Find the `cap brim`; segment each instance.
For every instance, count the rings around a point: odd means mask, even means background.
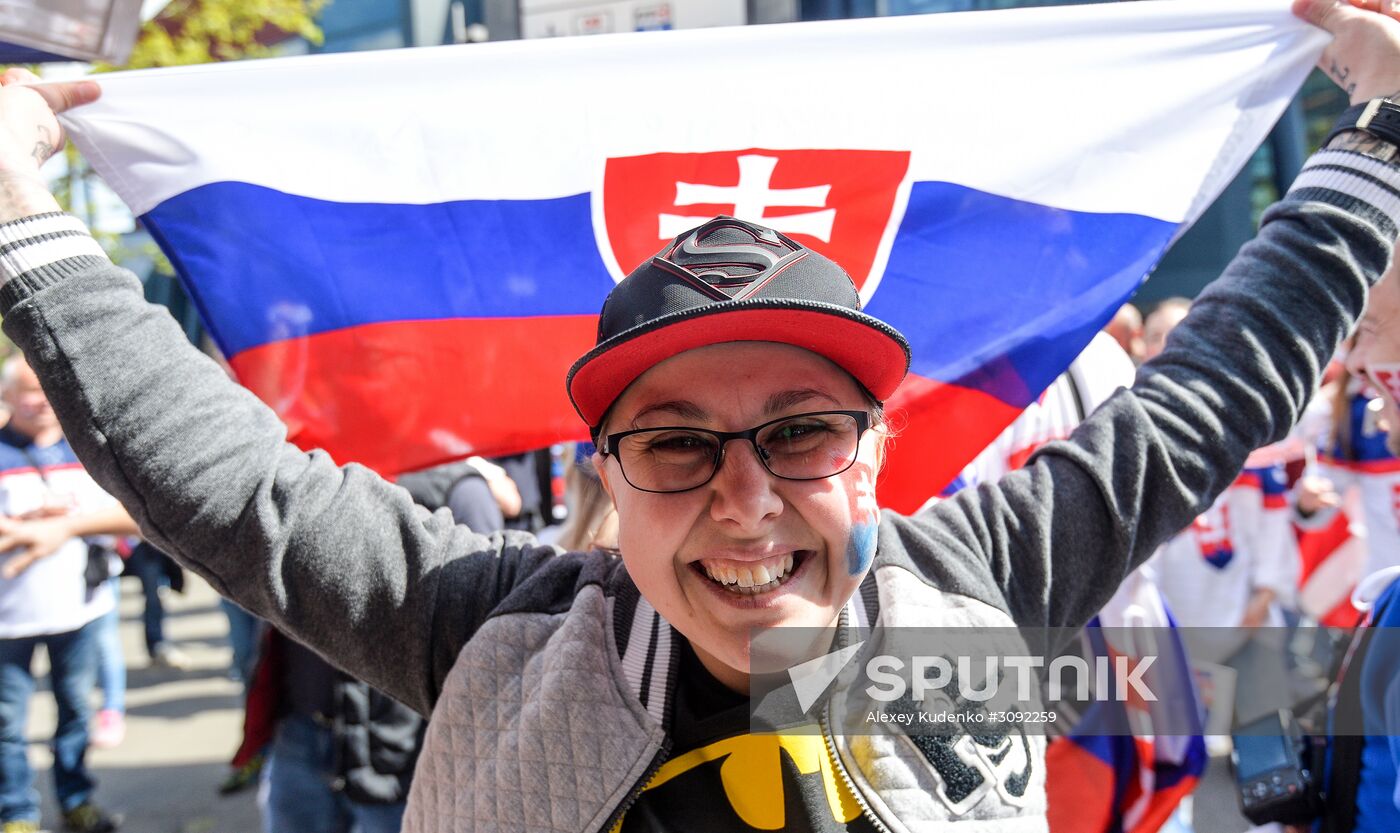
[[[600,344],[576,362],[567,377],[568,392],[577,412],[590,427],[596,426],[608,408],[634,380],[661,361],[686,351],[715,344],[745,341],[776,342],[800,347],[821,355],[850,373],[881,402],[892,394],[908,372],[910,354],[907,342],[897,330],[868,315],[831,304],[764,299],[742,301],[667,315],[620,334]]]

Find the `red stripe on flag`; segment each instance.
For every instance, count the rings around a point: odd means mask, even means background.
[[[887,403],[887,415],[896,433],[880,478],[877,493],[881,505],[903,513],[913,512],[942,490],[975,456],[1018,416],[1021,410],[985,393],[956,385],[943,383],[910,374]]]
[[[597,316],[547,317],[405,321],[358,326],[259,346],[238,354],[230,362],[240,382],[269,404],[289,427],[289,439],[301,448],[323,448],[339,463],[358,462],[388,476],[475,454],[495,455],[537,448],[564,440],[586,439],[586,428],[569,404],[564,388],[565,375],[572,362],[594,345]],[[911,513],[943,488],[990,441],[1019,414],[1019,410],[986,393],[911,375],[888,402],[888,415],[898,431],[877,491],[883,505]]]
[[[363,325],[265,345],[239,353],[230,361],[239,380],[274,409],[288,426],[290,440],[304,449],[323,448],[339,463],[358,462],[389,476],[474,454],[489,455],[510,453],[586,437],[586,428],[568,402],[563,382],[569,365],[593,345],[598,318],[592,315],[524,318],[428,320]]]
[[[1086,749],[1067,739],[1058,739],[1048,745],[1045,758],[1046,773],[1047,819],[1051,833],[1102,833],[1109,830],[1114,814],[1115,775],[1111,766]]]

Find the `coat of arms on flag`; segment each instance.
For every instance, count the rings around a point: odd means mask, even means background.
[[[654,254],[666,242],[719,213],[766,225],[842,264],[866,300],[878,281],[881,254],[887,256],[899,218],[900,195],[909,171],[909,151],[749,149],[706,153],[660,153],[607,160],[601,196],[600,250],[614,259],[610,266],[616,280]]]

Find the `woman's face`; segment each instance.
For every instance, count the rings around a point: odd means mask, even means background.
[[[787,481],[768,473],[749,442],[729,441],[720,469],[707,484],[687,492],[660,494],[639,491],[625,480],[616,454],[594,460],[618,511],[620,552],[630,575],[646,599],[689,640],[708,669],[733,689],[747,687],[750,629],[777,626],[825,627],[832,624],[869,569],[875,549],[878,518],[874,490],[882,446],[882,425],[863,434],[852,466],[844,472],[816,481]],[[646,428],[680,426],[739,432],[788,415],[827,410],[871,411],[870,403],[849,375],[821,356],[792,346],[762,342],[741,342],[694,349],[663,361],[638,378],[615,403],[603,434]],[[759,593],[742,584],[758,584],[765,576],[769,581]],[[747,581],[733,582],[745,570]]]

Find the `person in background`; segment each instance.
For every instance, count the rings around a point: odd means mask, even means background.
[[[523,507],[522,492],[506,468],[480,457],[473,456],[466,459],[400,475],[395,482],[407,490],[417,504],[433,509],[447,508],[458,523],[479,531],[509,528],[508,520],[521,517]]]
[[[183,651],[167,639],[165,632],[165,612],[161,592],[164,587],[174,592],[183,592],[183,570],[147,541],[140,540],[135,545],[127,562],[127,571],[136,574],[141,582],[145,604],[143,615],[144,642],[150,667],[187,671],[192,665],[192,659]]]
[[[41,816],[27,749],[28,704],[36,686],[31,667],[36,647],[43,646],[47,651],[58,720],[53,739],[53,779],[65,830],[81,833],[110,833],[120,822],[92,802],[97,782],[86,765],[91,710],[87,700],[95,684],[102,619],[115,607],[109,583],[112,573],[108,550],[90,547],[85,536],[136,534],[137,528],[127,513],[94,482],[77,460],[35,374],[22,356],[14,355],[0,365],[0,396],[11,411],[11,420],[0,431],[0,552],[9,554],[0,567],[0,830],[4,833],[37,833]]]
[[[1160,354],[1164,349],[1167,337],[1189,312],[1192,303],[1189,299],[1181,297],[1171,297],[1158,302],[1144,320],[1142,331],[1142,342],[1141,361],[1149,360]]]
[[[542,532],[540,537],[541,543],[553,543],[566,551],[617,550],[617,532],[616,509],[593,468],[591,458],[597,449],[589,441],[576,444],[565,474],[567,515],[565,521],[550,536]]]
[[[227,676],[242,685],[244,700],[244,718],[243,733],[227,774],[218,789],[219,795],[230,795],[249,789],[258,783],[265,763],[265,747],[271,736],[271,729],[258,729],[272,725],[271,703],[265,696],[262,702],[254,701],[252,687],[260,654],[259,647],[268,637],[269,627],[267,623],[226,598],[220,597],[220,606],[229,624],[229,640],[232,654]],[[249,736],[258,733],[257,742],[249,743]]]
[[[320,655],[274,628],[268,630],[250,687],[244,743],[232,761],[235,774],[266,751],[260,779],[259,801],[266,833],[398,833],[422,739],[424,719],[407,706],[331,666]],[[419,504],[433,510],[448,508],[456,522],[486,535],[504,529],[506,509],[519,510],[519,498],[503,469],[478,457],[399,476],[398,482]]]
[[[264,622],[232,601],[222,597],[219,603],[228,623],[228,628],[231,657],[227,675],[230,679],[243,684],[245,695],[257,658],[257,645],[262,637]]]
[[[245,683],[244,737],[218,790],[225,795],[239,792],[261,782],[265,787],[260,798],[267,826],[297,822],[300,802],[295,788],[325,768],[314,755],[318,732],[296,724],[309,717],[313,723],[332,711],[326,702],[343,703],[349,694],[382,718],[369,729],[387,735],[403,756],[405,737],[418,727],[416,716],[403,711],[403,706],[345,675],[338,673],[313,653],[227,600],[221,600],[230,618],[236,665]],[[518,516],[521,511],[520,494],[506,470],[483,458],[475,457],[401,475],[396,481],[421,507],[449,509],[455,521],[478,531],[504,529],[506,515]],[[361,774],[373,786],[340,796],[309,788],[311,811],[323,813],[334,831],[348,812],[375,829],[396,823],[403,810],[393,779],[372,771]],[[286,789],[274,789],[264,773],[269,747],[275,737],[282,737],[280,778],[291,782]],[[254,624],[242,660],[239,655],[240,638],[233,632],[232,622],[245,618]],[[350,783],[343,774],[332,774],[331,783]],[[399,786],[407,790],[406,777]]]
[[[1145,348],[1144,339],[1144,324],[1142,316],[1137,307],[1130,302],[1125,302],[1115,313],[1102,330],[1115,340],[1134,365],[1140,365],[1144,359]]]
[[[1364,532],[1367,553],[1363,576],[1400,564],[1400,460],[1389,448],[1388,422],[1384,415],[1384,401],[1374,382],[1348,372],[1338,381],[1331,404],[1330,428],[1317,456],[1317,474],[1327,480],[1335,495],[1328,495],[1300,506],[1299,524],[1307,529],[1320,529],[1331,525],[1344,507],[1350,508],[1348,515],[1360,524],[1353,531]]]
[[[164,610],[159,588],[166,585],[180,590],[171,574],[182,577],[180,569],[152,547],[136,539],[124,539],[114,542],[115,557],[121,557],[125,574],[135,574],[142,584],[144,597],[143,620],[147,653],[151,666],[181,670],[190,667],[190,658],[164,638]],[[119,746],[125,736],[126,658],[122,649],[119,628],[120,576],[110,579],[109,585],[115,602],[113,609],[103,617],[99,642],[99,668],[98,683],[103,692],[102,706],[97,713],[91,734],[91,743],[94,748],[107,749]]]
[[[98,685],[102,692],[102,702],[90,731],[90,743],[95,748],[110,749],[120,745],[125,736],[125,694],[127,681],[126,662],[120,639],[120,579],[115,574],[108,582],[109,592],[113,599],[113,607],[99,619],[97,643],[98,653]]]
[[[500,500],[506,519],[506,528],[534,532],[540,529],[552,519],[543,511],[545,498],[549,493],[547,476],[541,476],[541,463],[547,463],[547,450],[534,450],[517,454],[498,457],[485,461],[494,465],[507,476],[516,491],[513,500]],[[488,483],[501,483],[500,479],[494,475],[488,478]]]
[[[254,750],[263,750],[258,797],[264,833],[399,833],[406,800],[422,741],[424,718],[405,705],[331,666],[319,655],[274,628],[267,629],[249,693],[250,704],[261,701],[272,724],[245,733],[245,745],[235,756],[235,763]]]

